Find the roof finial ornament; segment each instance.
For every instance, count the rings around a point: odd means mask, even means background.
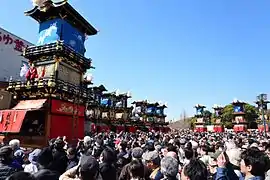
[[[31,0],[34,7],[35,6],[36,7],[41,11],[45,12],[50,8],[52,1],[48,0]]]
[[[31,0],[33,5],[33,6],[37,7],[40,11],[46,12],[52,5],[57,7],[58,6],[59,6],[67,2],[69,0]]]

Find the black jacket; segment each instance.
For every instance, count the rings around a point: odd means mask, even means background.
[[[36,174],[35,172],[34,177],[38,180],[59,180],[60,174],[56,172],[46,169],[43,169],[39,170]]]
[[[4,180],[14,173],[17,171],[13,168],[7,165],[1,164],[0,162],[0,180]]]
[[[59,173],[62,174],[66,171],[68,160],[66,154],[64,150],[55,150],[54,148],[53,153],[53,163],[52,161],[51,167],[50,169]]]
[[[68,170],[76,166],[77,166],[79,161],[77,157],[74,158],[69,160],[68,161],[66,170]]]
[[[106,163],[102,163],[101,162],[100,167],[99,173],[101,174],[102,180],[116,180],[117,173],[116,170],[115,166],[111,164]]]

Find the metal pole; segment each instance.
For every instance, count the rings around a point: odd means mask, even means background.
[[[260,96],[261,104],[261,109],[262,113],[261,111],[262,116],[262,120],[264,125],[264,133],[265,137],[267,137],[266,128],[266,121],[264,115],[264,102],[263,95]]]
[[[265,137],[267,137],[266,128],[266,122],[264,116],[264,110],[262,108],[262,118],[264,125],[264,133]]]

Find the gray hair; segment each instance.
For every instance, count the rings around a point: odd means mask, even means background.
[[[177,159],[174,158],[169,156],[164,157],[161,161],[161,172],[164,176],[171,177],[175,177],[177,175],[179,166]]]
[[[9,146],[10,146],[14,149],[21,147],[20,146],[20,141],[17,139],[13,139],[9,142]]]

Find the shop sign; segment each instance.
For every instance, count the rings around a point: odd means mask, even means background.
[[[85,107],[81,105],[74,104],[72,103],[59,100],[52,100],[51,112],[53,113],[69,115],[73,115],[84,116],[84,113]]]

